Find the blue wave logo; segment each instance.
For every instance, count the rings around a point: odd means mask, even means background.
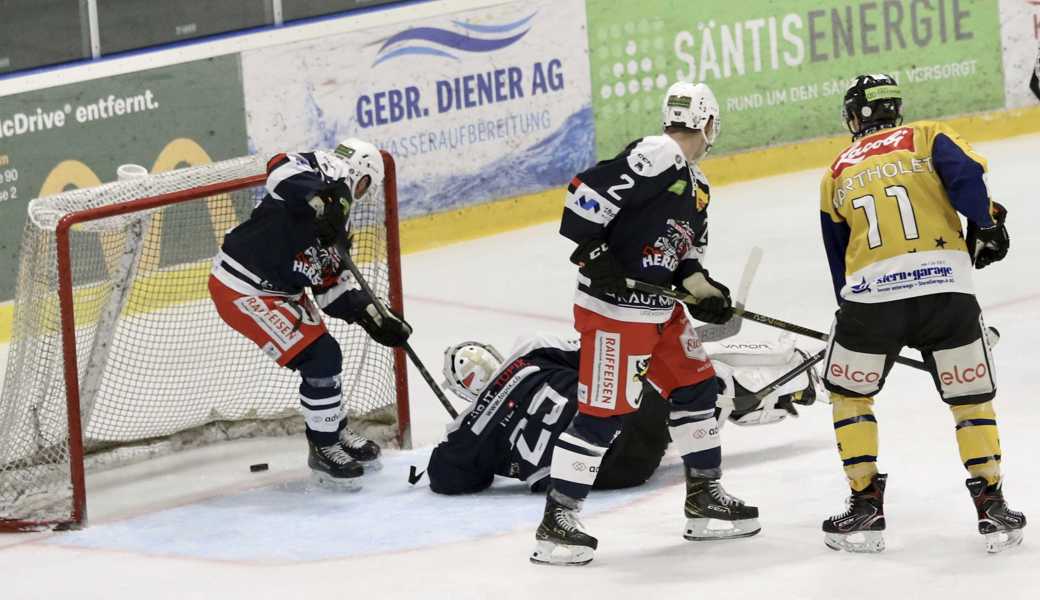
[[[500,24],[475,24],[458,21],[452,22],[461,32],[435,27],[420,27],[410,28],[395,34],[383,41],[373,66],[404,56],[434,56],[459,61],[457,52],[480,53],[492,52],[512,45],[525,36],[531,29],[529,24],[538,12],[512,22]]]

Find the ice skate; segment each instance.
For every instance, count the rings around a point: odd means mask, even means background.
[[[972,497],[977,511],[979,532],[985,537],[987,552],[998,553],[1022,543],[1023,537],[1022,529],[1026,526],[1025,514],[1009,509],[1002,493],[1002,484],[987,485],[986,478],[979,477],[966,480],[966,485]]]
[[[381,449],[376,443],[347,427],[340,434],[340,441],[345,452],[355,461],[359,462],[367,472],[380,470],[382,466],[380,461],[381,453]]]
[[[825,544],[833,550],[840,550],[859,553],[877,553],[886,549],[882,531],[886,528],[883,510],[883,496],[887,478],[887,474],[875,474],[870,486],[859,492],[853,492],[847,500],[847,507],[844,512],[833,516],[824,521],[822,527],[825,534]]]
[[[324,487],[349,491],[355,491],[361,488],[360,479],[364,472],[364,467],[350,456],[341,442],[327,446],[319,447],[312,441],[308,440],[309,451],[308,465],[312,471],[312,479],[318,484]]]
[[[551,490],[547,498],[543,519],[536,532],[536,546],[530,557],[530,562],[538,564],[573,566],[585,565],[592,561],[594,552],[598,544],[597,539],[585,533],[583,525],[577,518],[581,502],[561,495]]]
[[[747,504],[742,500],[727,493],[717,478],[694,477],[687,473],[686,482],[687,489],[684,510],[687,520],[684,532],[684,539],[698,541],[747,537],[757,534],[761,529],[758,519],[758,508]]]

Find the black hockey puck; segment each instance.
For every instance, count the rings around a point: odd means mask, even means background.
[[[269,465],[266,463],[260,463],[256,464],[250,465],[250,472],[258,472],[265,471],[269,469]]]

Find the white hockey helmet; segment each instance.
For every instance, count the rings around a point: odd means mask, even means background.
[[[720,132],[720,107],[710,88],[704,83],[693,83],[680,81],[671,85],[666,94],[662,106],[662,119],[664,127],[679,126],[702,132],[709,149],[715,142]]]
[[[499,368],[503,360],[501,354],[491,345],[473,341],[467,341],[449,347],[445,350],[443,372],[445,379],[444,385],[457,396],[468,402],[473,402],[490,382],[492,376]]]
[[[368,191],[383,181],[384,173],[383,159],[378,149],[371,143],[355,138],[349,138],[339,143],[332,153],[324,153],[322,165],[326,175],[332,179],[344,181],[350,190],[354,201],[364,198]]]

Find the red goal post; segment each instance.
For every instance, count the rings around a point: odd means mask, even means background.
[[[297,375],[274,364],[266,355],[219,320],[205,290],[210,263],[224,231],[241,221],[264,194],[265,165],[258,157],[245,157],[32,200],[22,243],[11,345],[0,404],[0,531],[79,527],[86,523],[86,471],[134,462],[181,449],[234,438],[301,433],[304,423],[298,412]],[[357,326],[325,319],[344,351],[343,403],[352,425],[380,442],[411,445],[405,353],[377,345]],[[403,315],[395,162],[384,151],[385,180],[352,208],[353,258],[373,289]]]

